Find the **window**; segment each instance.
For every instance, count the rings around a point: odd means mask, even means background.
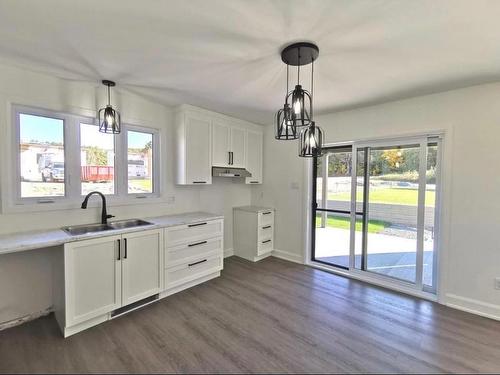
[[[127,179],[128,193],[132,194],[141,193],[153,193],[153,134],[144,132],[132,131],[127,131],[127,156],[128,172]]]
[[[13,110],[16,139],[15,154],[12,158],[17,161],[13,173],[17,178],[4,180],[16,182],[11,185],[12,197],[6,204],[11,207],[34,204],[57,203],[62,206],[74,207],[75,202],[81,202],[83,196],[92,191],[98,191],[108,196],[110,201],[125,201],[136,198],[157,197],[159,192],[159,134],[157,130],[123,124],[121,134],[116,135],[100,133],[94,118],[64,114],[14,105]]]
[[[19,156],[21,168],[19,172],[20,178],[20,198],[28,198],[59,197],[65,195],[65,168],[64,145],[64,121],[60,119],[26,114],[19,114]]]
[[[81,190],[82,195],[86,195],[92,191],[98,191],[107,195],[115,193],[114,167],[115,161],[115,155],[114,136],[111,134],[100,133],[97,125],[81,123],[80,126],[80,138]]]

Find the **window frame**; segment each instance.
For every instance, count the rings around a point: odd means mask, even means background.
[[[11,104],[11,136],[12,144],[8,152],[6,160],[10,160],[11,166],[3,167],[3,173],[8,177],[3,179],[2,212],[23,212],[67,209],[79,207],[83,198],[81,176],[81,131],[80,124],[93,125],[98,126],[96,117],[73,114],[58,111],[16,104]],[[115,181],[114,194],[105,195],[110,205],[130,205],[157,202],[161,196],[161,130],[157,128],[126,123],[122,123],[122,130],[120,134],[114,136],[115,157],[114,174]],[[64,159],[65,167],[64,196],[40,197],[21,197],[21,190],[20,120],[20,114],[51,118],[63,121]],[[153,142],[153,166],[152,177],[153,193],[128,193],[127,136],[129,130],[152,134]]]

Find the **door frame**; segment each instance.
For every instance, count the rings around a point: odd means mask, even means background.
[[[351,269],[344,269],[313,260],[312,236],[312,216],[314,212],[311,204],[313,195],[312,191],[313,185],[312,176],[313,160],[309,159],[304,165],[304,177],[306,181],[306,189],[303,194],[304,202],[303,228],[306,228],[303,238],[305,252],[304,253],[303,263],[312,267],[331,273],[347,277],[433,301],[441,301],[442,280],[446,277],[445,272],[442,266],[444,235],[442,231],[444,218],[443,211],[443,192],[445,187],[444,172],[450,160],[444,158],[445,152],[449,153],[451,147],[446,140],[450,135],[445,136],[448,131],[440,130],[383,137],[365,138],[353,141],[347,141],[324,144],[325,148],[348,146],[358,146],[369,144],[373,146],[375,143],[384,144],[396,144],[401,141],[405,142],[411,139],[418,139],[434,137],[438,140],[438,149],[437,162],[439,166],[436,177],[435,226],[434,254],[435,270],[433,274],[433,292],[424,288],[420,290],[415,289],[414,285],[397,279],[393,279],[373,273],[362,272]],[[353,153],[353,164],[356,158]]]

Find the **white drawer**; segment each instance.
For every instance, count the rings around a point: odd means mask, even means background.
[[[273,225],[274,223],[274,211],[270,210],[269,211],[265,211],[261,212],[258,213],[258,225],[259,227],[269,225]]]
[[[170,268],[179,264],[188,262],[196,258],[210,255],[216,252],[223,253],[223,241],[222,237],[205,240],[192,242],[172,247],[165,248],[165,268]]]
[[[274,229],[272,224],[268,224],[268,225],[259,226],[258,231],[258,240],[262,240],[271,239],[273,238]]]
[[[210,221],[202,222],[166,228],[165,233],[166,246],[169,247],[175,246],[180,244],[184,244],[215,237],[223,236],[223,220],[214,220]]]
[[[263,254],[271,252],[273,249],[273,241],[272,239],[269,239],[265,240],[259,240],[258,247],[257,251],[259,256]]]
[[[165,271],[165,287],[168,289],[191,281],[207,275],[222,270],[223,266],[223,254],[218,255],[213,255],[209,257],[201,257],[186,263],[170,268]]]

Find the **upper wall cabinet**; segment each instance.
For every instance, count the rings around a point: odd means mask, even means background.
[[[246,168],[246,155],[245,151],[246,145],[246,133],[245,129],[229,125],[215,119],[212,124],[212,166],[223,167]]]
[[[211,184],[212,180],[211,167],[212,167],[211,136],[212,129],[211,124],[211,120],[190,111],[181,111],[176,114],[176,146],[177,150],[176,171],[176,184],[189,185]]]
[[[263,131],[260,126],[202,109],[187,105],[181,105],[176,113],[176,122],[177,174],[176,183],[184,185],[212,184],[212,166],[221,167],[246,168],[253,176],[245,179],[246,184],[257,184],[262,183],[263,137]]]
[[[251,177],[247,177],[244,181],[248,184],[261,184],[263,172],[262,173],[263,165],[263,132],[259,131],[247,130],[246,143],[246,158],[247,164],[246,168],[252,175]]]

